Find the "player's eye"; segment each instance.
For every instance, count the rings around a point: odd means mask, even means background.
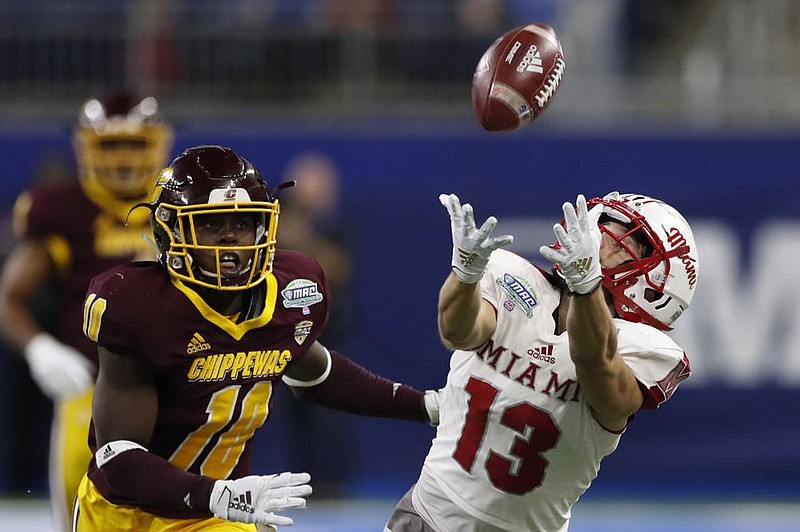
[[[221,226],[220,220],[216,217],[212,216],[201,216],[196,222],[196,226],[205,230],[218,230]]]
[[[625,244],[637,258],[643,258],[643,252],[644,248],[640,242],[635,238],[631,234],[624,239]]]

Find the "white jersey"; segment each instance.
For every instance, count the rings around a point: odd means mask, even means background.
[[[595,420],[577,382],[576,371],[570,357],[567,333],[556,335],[555,313],[561,294],[550,282],[548,275],[514,253],[500,250],[494,252],[481,283],[482,296],[497,308],[497,328],[488,342],[474,351],[454,351],[447,380],[440,394],[440,424],[411,499],[416,510],[441,532],[526,531],[558,532],[567,530],[572,507],[597,475],[602,458],[614,451],[622,433],[606,430]],[[665,334],[649,326],[615,319],[618,337],[618,349],[645,391],[645,408],[655,408],[670,396],[679,382],[689,376],[688,362],[682,349]]]

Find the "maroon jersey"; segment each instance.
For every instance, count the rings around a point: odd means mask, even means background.
[[[56,305],[58,330],[53,332],[63,342],[77,349],[93,361],[97,359],[96,348],[81,332],[83,302],[87,287],[92,277],[113,266],[130,261],[144,253],[154,254],[141,235],[150,231],[146,209],[133,212],[125,226],[128,205],[118,205],[118,212],[112,213],[102,209],[87,197],[78,180],[35,189],[20,196],[15,209],[15,232],[18,237],[44,242],[57,269],[56,286]]]
[[[156,263],[137,262],[113,268],[92,280],[86,297],[84,332],[102,346],[116,353],[140,359],[152,371],[158,395],[158,415],[148,450],[185,470],[219,479],[237,478],[250,474],[252,435],[267,419],[274,386],[279,384],[281,376],[308,351],[327,323],[329,300],[327,282],[319,263],[297,251],[276,251],[272,275],[267,277],[264,310],[240,324],[214,311],[193,290],[173,279]],[[93,458],[88,475],[106,499],[117,504],[134,504],[110,489]],[[97,447],[92,429],[89,444],[94,453]],[[189,517],[198,515],[187,508],[186,513],[170,517]]]

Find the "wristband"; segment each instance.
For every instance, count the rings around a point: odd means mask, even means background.
[[[596,285],[587,292],[578,292],[574,291],[568,287],[569,292],[572,297],[588,296],[592,294],[598,290],[602,286],[603,282],[603,277],[599,277]]]
[[[99,448],[95,454],[96,463],[98,467],[102,467],[120,454],[135,449],[140,449],[147,452],[146,448],[134,442],[127,440],[117,440],[108,443]]]

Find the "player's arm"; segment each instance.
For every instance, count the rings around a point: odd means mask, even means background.
[[[5,263],[0,280],[0,331],[5,339],[22,354],[29,365],[31,376],[43,392],[52,399],[66,398],[90,388],[93,380],[93,368],[91,362],[75,349],[60,342],[42,330],[30,310],[32,301],[48,280],[54,276],[55,270],[46,246],[42,240],[22,239],[14,248]]]
[[[617,350],[617,339],[610,312],[606,304],[601,285],[603,277],[600,262],[601,233],[598,227],[598,220],[602,211],[600,205],[588,211],[585,197],[579,196],[575,207],[568,202],[563,205],[565,225],[554,225],[554,231],[560,247],[541,246],[540,251],[545,258],[558,265],[572,294],[567,315],[567,330],[570,342],[570,355],[576,368],[578,380],[596,419],[607,429],[618,430],[624,428],[630,416],[642,406],[643,398],[634,375]]]
[[[292,525],[292,518],[276,515],[274,511],[305,506],[305,497],[311,493],[311,487],[307,485],[310,478],[307,474],[254,475],[235,480],[218,480],[184,471],[161,457],[151,453],[147,449],[154,429],[158,412],[158,397],[150,370],[135,357],[121,355],[99,346],[99,372],[94,395],[93,416],[98,449],[95,458],[107,481],[116,493],[147,507],[171,511],[191,509],[232,521],[273,525]],[[252,501],[252,505],[232,504],[240,499]]]
[[[434,425],[438,423],[438,400],[434,391],[423,392],[409,386],[395,382],[374,374],[335,351],[330,351],[318,342],[314,342],[306,354],[290,367],[283,378],[284,383],[290,386],[295,396],[313,403],[343,411],[361,415],[431,422]]]
[[[481,297],[480,283],[468,284],[464,283],[451,273],[446,279],[439,292],[438,307],[438,327],[441,340],[449,349],[471,349],[481,345],[493,334],[497,324],[496,312],[493,306]]]
[[[24,353],[25,347],[33,337],[42,332],[41,328],[36,322],[29,309],[35,296],[55,271],[44,243],[37,240],[22,240],[13,249],[6,261],[0,279],[0,330],[7,341],[21,353]]]
[[[485,271],[492,252],[497,249],[513,242],[513,237],[509,235],[494,237],[490,236],[498,221],[493,217],[488,217],[479,230],[476,226],[471,204],[462,204],[455,194],[441,194],[439,200],[447,210],[450,217],[453,247],[451,265],[451,271],[440,290],[438,304],[438,324],[440,336],[444,344],[450,348],[459,349],[475,348],[485,342],[493,333],[496,327],[496,312],[490,303],[482,299],[480,289],[480,281]]]
[[[606,428],[612,430],[620,430],[625,427],[630,416],[642,406],[643,396],[635,377],[617,350],[617,335],[602,290],[598,289],[586,295],[572,295],[567,318],[567,328],[570,344],[570,352],[581,388],[593,410],[595,418]]]
[[[145,365],[141,363],[137,357],[121,355],[103,347],[98,346],[99,368],[93,404],[93,418],[98,447],[117,440],[124,440],[132,442],[142,447],[147,447],[150,441],[158,412],[157,394],[151,374]]]
[[[96,454],[97,463],[114,492],[141,504],[167,510],[184,510],[188,507],[183,498],[188,495],[188,506],[196,510],[207,512],[214,480],[185,472],[174,466],[164,459],[147,451],[149,446],[158,413],[157,393],[151,373],[136,357],[119,354],[98,346],[99,368],[93,399],[93,418],[98,450]]]

